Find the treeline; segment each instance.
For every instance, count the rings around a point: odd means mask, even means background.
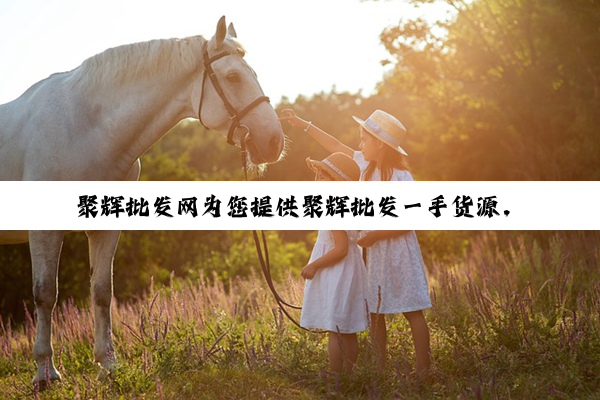
[[[210,281],[216,278],[223,282],[227,290],[231,279],[246,278],[253,274],[262,274],[251,231],[123,231],[121,235],[114,262],[114,294],[117,301],[127,301],[138,297],[150,289],[152,283],[157,287],[172,284],[171,280],[190,279],[194,281],[203,275]],[[32,312],[33,306],[31,259],[28,244],[0,246],[0,315],[5,323],[9,318],[19,322],[25,318],[25,306]],[[87,238],[84,233],[70,233],[65,236],[59,268],[59,302],[71,298],[81,305],[88,300],[90,292],[90,272]],[[299,277],[300,270],[306,265],[316,238],[317,231],[266,231],[266,236],[273,279],[282,283],[289,273]],[[438,261],[457,260],[463,255],[474,232],[420,231],[419,236],[425,258],[430,268]]]
[[[117,301],[125,301],[138,297],[150,288],[152,281],[156,286],[169,285],[172,279],[188,278],[194,280],[204,275],[210,280],[219,279],[228,287],[230,280],[239,277],[244,278],[261,273],[251,232],[247,231],[123,231],[121,236],[114,263],[114,291]],[[0,314],[5,322],[9,317],[21,322],[25,316],[24,307],[28,307],[31,313],[33,306],[31,261],[28,245],[0,246]],[[90,291],[90,272],[87,239],[85,233],[70,233],[65,236],[59,268],[59,302],[72,297],[79,305],[88,300]],[[273,231],[266,232],[269,245],[269,257],[273,268],[272,273],[275,280],[281,280],[287,271],[298,273],[308,260],[310,253],[307,241],[314,241],[315,232],[297,232],[298,241],[284,241],[285,234]]]
[[[381,62],[393,67],[382,79],[375,93],[369,97],[358,93],[323,92],[309,98],[301,96],[292,101],[285,98],[275,107],[280,116],[282,108],[293,108],[300,115],[354,148],[358,148],[358,128],[351,116],[367,117],[376,107],[386,110],[401,119],[409,131],[406,147],[415,178],[421,180],[600,180],[600,51],[600,7],[595,0],[556,1],[532,0],[513,2],[501,0],[477,0],[470,2],[451,0],[437,0],[451,5],[457,10],[453,19],[433,25],[424,20],[401,20],[400,24],[382,29],[381,40],[390,56]],[[143,157],[143,179],[160,180],[243,180],[238,152],[216,133],[205,131],[196,120],[185,120]],[[319,158],[328,155],[317,143],[301,131],[284,124],[284,130],[289,139],[287,155],[281,162],[270,166],[262,180],[309,180],[314,178],[304,161],[307,156]],[[411,0],[413,4],[428,3],[432,0]]]

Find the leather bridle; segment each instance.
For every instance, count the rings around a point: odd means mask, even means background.
[[[263,95],[254,100],[239,112],[230,103],[225,95],[212,67],[212,63],[226,56],[232,55],[236,55],[235,53],[223,52],[210,57],[208,53],[208,45],[209,41],[206,41],[203,46],[203,60],[204,68],[198,114],[198,118],[200,122],[205,128],[209,129],[203,122],[201,117],[204,94],[204,90],[206,78],[208,76],[215,90],[221,99],[232,121],[227,136],[227,142],[232,145],[236,145],[233,139],[234,131],[241,126],[245,127],[247,131],[246,136],[250,133],[249,128],[241,123],[242,118],[247,115],[250,111],[264,101],[270,102],[269,97]],[[245,141],[246,137],[239,140],[243,151],[245,151]]]

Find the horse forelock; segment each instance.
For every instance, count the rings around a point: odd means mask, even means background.
[[[243,58],[246,53],[246,51],[245,49],[237,40],[230,37],[228,37],[228,39],[231,43],[231,44],[239,55]]]

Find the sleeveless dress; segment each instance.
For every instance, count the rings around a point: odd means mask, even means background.
[[[312,279],[306,280],[300,325],[306,328],[320,329],[347,334],[365,331],[367,327],[366,286],[366,269],[362,257],[360,248],[356,243],[358,236],[358,231],[346,231],[348,236],[348,251],[346,256],[336,264],[319,269]],[[323,230],[318,232],[318,236],[311,255],[309,263],[321,257],[334,248],[334,240],[332,231]]]
[[[367,249],[368,285],[367,297],[369,312],[387,314],[415,311],[430,308],[431,304],[425,267],[417,237],[415,231],[411,231],[403,235],[395,238],[377,241]],[[391,181],[414,181],[409,171],[394,169]],[[361,180],[364,180],[364,173],[369,163],[365,160],[362,152],[356,151],[353,157],[361,169]],[[376,181],[381,179],[379,168],[375,170],[370,180]],[[361,236],[368,232],[362,231]]]
[[[360,180],[363,181],[365,180],[365,172],[369,165],[369,161],[365,160],[365,157],[362,151],[355,151],[353,158],[359,166],[360,170]],[[414,179],[410,172],[408,171],[398,169],[394,169],[390,181],[414,181]],[[371,177],[370,181],[381,181],[381,171],[376,167]]]

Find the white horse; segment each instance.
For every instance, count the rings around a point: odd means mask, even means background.
[[[58,265],[65,232],[61,231],[0,231],[0,243],[5,244],[23,243],[29,241],[32,261],[33,277],[33,289],[37,318],[37,327],[33,353],[38,369],[33,381],[34,385],[39,384],[41,388],[45,387],[47,378],[52,381],[61,379],[61,375],[56,369],[53,362],[52,331],[52,316],[58,293]],[[87,231],[91,271],[91,288],[94,313],[94,333],[95,337],[94,350],[95,360],[108,370],[113,370],[115,359],[111,336],[111,314],[110,310],[112,295],[112,268],[114,256],[121,231]]]
[[[225,134],[232,123],[220,97],[209,80],[203,85],[203,50],[206,40],[199,36],[182,39],[158,40],[117,47],[92,57],[70,72],[55,74],[29,88],[21,97],[0,107],[0,180],[116,180],[137,179],[139,157],[179,121],[188,117],[198,118],[201,98],[203,98],[201,121],[211,128]],[[263,95],[254,73],[242,58],[244,51],[235,39],[235,33],[231,24],[228,35],[223,17],[219,22],[216,34],[210,41],[207,48],[210,57],[224,53],[230,54],[213,62],[212,66],[226,98],[239,111]],[[258,164],[277,161],[283,148],[283,133],[275,112],[269,104],[261,102],[245,116],[243,122],[251,130],[250,138],[246,142],[251,161]]]

